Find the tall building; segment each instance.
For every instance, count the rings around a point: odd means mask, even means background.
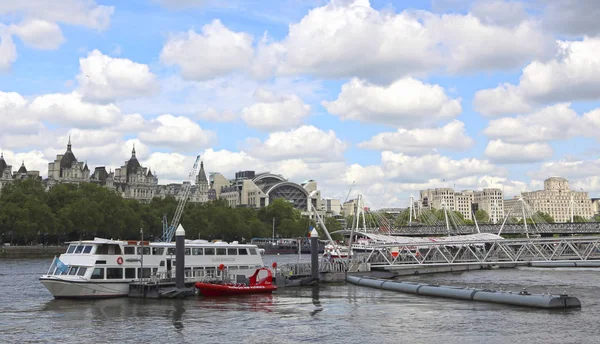
[[[435,189],[421,190],[419,202],[422,208],[427,209],[435,208],[436,209],[443,209],[444,207],[449,210],[460,212],[463,216],[465,220],[473,220],[473,215],[476,210],[480,209],[486,211],[490,217],[490,222],[496,223],[504,217],[502,190],[494,188],[486,188],[481,191],[465,190],[457,192],[450,188],[437,188]]]
[[[149,168],[141,166],[136,156],[135,145],[132,150],[132,154],[129,160],[125,161],[125,164],[119,168],[116,168],[114,172],[109,174],[105,186],[113,189],[121,194],[123,198],[129,198],[136,199],[141,201],[148,202],[154,198],[157,192],[158,182],[158,178],[153,175]]]
[[[90,171],[86,163],[82,162],[79,162],[72,151],[72,147],[70,137],[69,138],[66,153],[57,155],[55,161],[48,164],[48,178],[46,182],[47,189],[50,189],[57,184],[62,183],[73,183],[90,182]]]
[[[544,180],[544,190],[528,192],[524,192],[520,195],[526,203],[531,207],[534,212],[543,212],[548,214],[553,217],[556,222],[571,222],[571,214],[588,219],[594,215],[592,208],[592,201],[587,192],[570,190],[568,180],[561,177],[552,177]],[[507,207],[506,212],[512,210]],[[520,207],[517,203],[514,207]],[[517,212],[521,208],[516,208]]]
[[[485,188],[481,191],[474,191],[474,202],[476,210],[482,210],[486,212],[489,216],[489,222],[494,223],[498,223],[502,222],[505,215],[504,210],[504,203],[502,190],[497,188]]]

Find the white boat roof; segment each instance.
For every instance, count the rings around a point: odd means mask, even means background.
[[[206,240],[199,239],[195,240],[190,240],[186,239],[185,242],[186,245],[205,245],[224,246],[247,247],[257,247],[253,244],[241,244],[235,241],[230,243],[221,241],[215,242],[210,242]],[[132,241],[138,242],[135,240],[119,240],[100,238],[97,237],[92,240],[70,241],[65,244],[115,244],[128,245]],[[165,243],[167,242],[149,242],[150,246],[164,247],[168,247],[175,246],[175,242]]]
[[[396,236],[381,234],[355,231],[354,234],[366,237],[378,244],[398,244],[403,245],[418,244],[422,244],[436,242],[450,242],[454,243],[461,242],[476,242],[487,241],[504,240],[504,238],[498,235],[490,233],[481,233],[466,235],[462,235],[438,237],[418,237]],[[344,235],[349,235],[351,230],[343,230],[335,232]]]

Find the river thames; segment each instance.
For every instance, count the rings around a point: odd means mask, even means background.
[[[600,336],[600,269],[572,269],[564,268],[546,269],[526,268],[472,271],[459,274],[422,275],[402,279],[443,284],[519,291],[524,288],[531,292],[557,294],[565,291],[581,299],[582,308],[577,310],[542,310],[502,305],[417,296],[344,284],[334,285],[324,284],[318,287],[280,289],[272,295],[264,296],[213,298],[194,297],[183,300],[146,300],[125,298],[89,301],[54,300],[37,278],[47,270],[51,259],[0,259],[0,343],[117,343],[126,342],[149,343],[484,343],[598,343]],[[293,260],[291,256],[266,256],[265,262]]]

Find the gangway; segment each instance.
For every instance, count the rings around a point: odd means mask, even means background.
[[[368,248],[364,245],[352,245],[355,252],[361,249],[364,262],[370,263],[372,268],[381,267],[392,269],[410,266],[432,267],[439,266],[467,265],[496,266],[506,265],[510,266],[521,265],[546,267],[559,266],[572,266],[576,267],[589,266],[600,266],[600,237],[594,236],[584,237],[506,239],[491,240],[486,238],[469,240],[414,241],[415,238],[407,238],[397,237],[396,242],[378,243],[371,243]],[[409,241],[403,239],[414,239]]]

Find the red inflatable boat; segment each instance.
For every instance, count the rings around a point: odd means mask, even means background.
[[[199,282],[195,283],[195,287],[199,290],[202,295],[207,296],[214,296],[237,295],[245,294],[266,293],[270,293],[278,288],[272,284],[272,272],[267,268],[263,267],[256,270],[256,271],[249,279],[249,284],[231,283],[207,283]],[[267,271],[267,276],[257,281],[260,271]]]

